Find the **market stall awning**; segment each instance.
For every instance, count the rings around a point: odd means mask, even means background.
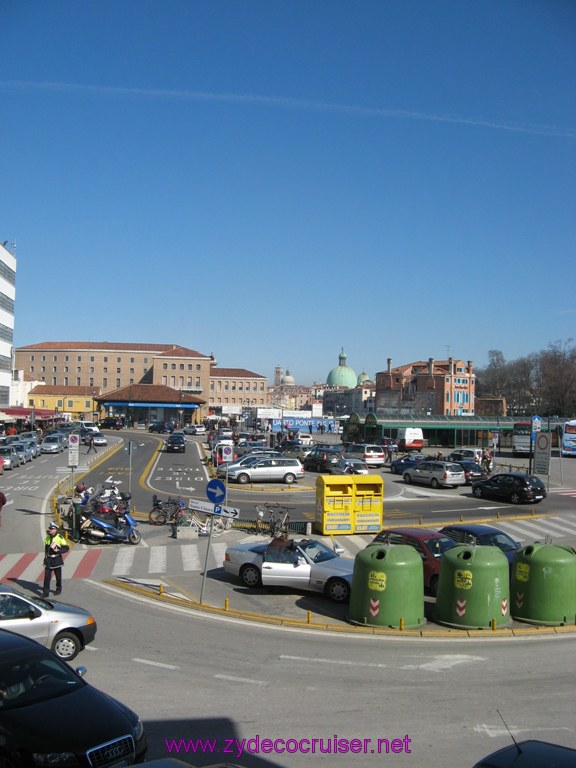
[[[59,416],[58,412],[46,409],[19,407],[9,407],[2,410],[7,416],[11,416],[15,419],[26,419],[30,420],[33,416],[34,419],[47,419]]]
[[[5,413],[0,411],[0,422],[7,423],[12,423],[16,420],[13,417]]]

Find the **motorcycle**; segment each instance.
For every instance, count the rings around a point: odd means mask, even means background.
[[[141,541],[141,535],[137,528],[137,523],[127,511],[124,511],[120,514],[116,514],[114,520],[110,517],[106,519],[93,515],[85,517],[81,517],[80,528],[80,537],[85,540],[87,544],[100,544],[106,542],[126,542],[133,545],[138,545]]]

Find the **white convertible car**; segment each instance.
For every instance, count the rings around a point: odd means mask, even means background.
[[[274,539],[270,542],[241,544],[233,545],[227,549],[223,565],[227,572],[238,577],[247,587],[274,586],[289,587],[323,593],[335,602],[341,603],[349,601],[354,563],[354,560],[342,557],[320,541],[312,539],[295,540],[291,539]]]

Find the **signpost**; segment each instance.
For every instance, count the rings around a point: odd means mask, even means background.
[[[128,493],[131,493],[132,464],[132,455],[138,448],[138,444],[134,441],[128,440],[124,448],[124,450],[128,453],[129,457],[129,478]]]
[[[529,457],[529,474],[533,473],[532,472],[533,456],[534,445],[536,440],[536,435],[541,432],[542,419],[538,416],[533,416],[531,420],[530,452]]]
[[[547,432],[539,432],[536,437],[534,455],[534,474],[549,475],[550,467],[551,439],[551,434]]]
[[[220,504],[226,500],[226,485],[220,480],[214,479],[209,481],[206,487],[206,494],[210,503],[201,502],[191,498],[188,503],[189,508],[195,510],[203,512],[208,515],[213,516],[218,515],[218,516],[235,518],[239,516],[240,510],[235,508],[229,508]],[[212,537],[212,526],[210,526],[205,562],[202,579],[200,595],[200,604],[202,604],[207,570],[208,559]]]

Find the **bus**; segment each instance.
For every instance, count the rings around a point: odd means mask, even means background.
[[[514,423],[512,431],[512,452],[514,457],[519,456],[529,456],[531,453],[531,444],[532,422],[530,421]]]
[[[561,456],[576,456],[576,420],[571,420],[566,422],[565,422],[562,428],[561,449]]]

